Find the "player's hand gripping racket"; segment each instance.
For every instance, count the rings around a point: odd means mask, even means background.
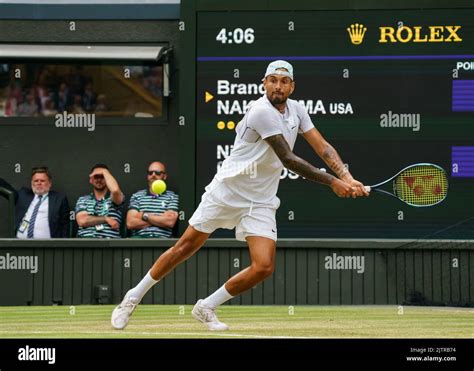
[[[435,205],[441,202],[446,198],[448,189],[448,182],[445,170],[439,166],[427,163],[421,163],[408,166],[392,177],[380,183],[370,186],[365,187],[368,192],[373,191],[386,194],[395,197],[409,205],[417,207],[426,207]],[[387,184],[392,186],[384,190],[381,187]]]

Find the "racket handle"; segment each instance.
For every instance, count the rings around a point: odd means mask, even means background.
[[[370,193],[371,191],[371,187],[369,186],[365,186],[365,190]]]

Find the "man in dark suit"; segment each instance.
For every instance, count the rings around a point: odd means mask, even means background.
[[[43,166],[32,169],[31,188],[24,187],[17,191],[7,182],[0,177],[0,186],[11,190],[15,195],[15,229],[16,237],[21,239],[34,238],[65,238],[69,237],[69,206],[67,198],[65,194],[55,191],[51,191],[52,181],[48,168]]]

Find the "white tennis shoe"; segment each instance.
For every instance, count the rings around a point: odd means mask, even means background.
[[[212,331],[225,331],[229,329],[227,325],[219,321],[215,313],[215,310],[209,307],[204,304],[201,298],[195,305],[192,311],[192,316],[197,320],[207,325],[208,329]]]
[[[114,328],[118,330],[124,329],[127,325],[132,314],[136,307],[139,303],[139,298],[130,297],[129,290],[122,301],[114,310],[111,317],[111,323]]]

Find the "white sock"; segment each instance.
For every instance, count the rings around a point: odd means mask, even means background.
[[[213,309],[227,301],[233,298],[233,296],[229,294],[229,293],[226,289],[224,284],[222,287],[221,287],[212,294],[203,300],[203,304]]]
[[[138,284],[138,285],[133,288],[130,293],[130,297],[138,298],[140,302],[143,297],[158,281],[153,279],[150,274],[150,272],[148,272]]]

